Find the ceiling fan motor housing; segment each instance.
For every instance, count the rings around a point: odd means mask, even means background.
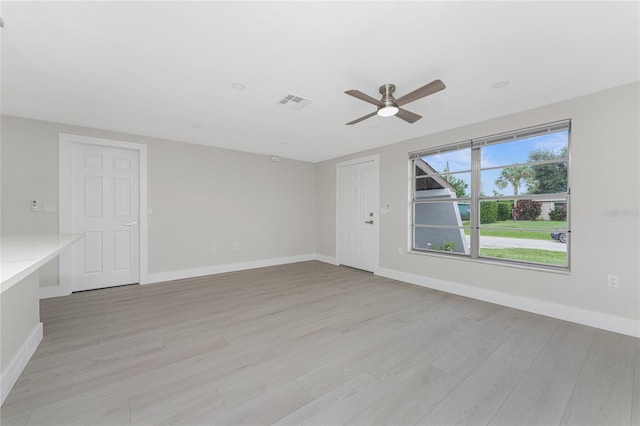
[[[386,108],[393,107],[397,108],[399,106],[395,102],[395,98],[393,97],[393,93],[396,89],[395,85],[391,84],[387,84],[380,86],[379,91],[382,95],[381,102],[384,104],[378,108],[378,110]]]

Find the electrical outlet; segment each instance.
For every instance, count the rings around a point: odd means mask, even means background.
[[[212,252],[213,253],[217,253],[218,251],[218,246],[216,244],[212,244],[211,248]]]
[[[240,250],[240,243],[235,243],[235,250]]]
[[[619,276],[615,274],[609,274],[607,284],[608,282],[608,287],[615,288],[619,288]]]

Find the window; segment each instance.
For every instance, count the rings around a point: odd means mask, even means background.
[[[570,123],[568,120],[458,143],[458,144],[410,154],[412,173],[412,251],[439,253],[455,256],[567,269],[569,265],[569,211],[570,201],[569,178],[569,141]]]

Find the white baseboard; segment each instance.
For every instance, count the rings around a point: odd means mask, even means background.
[[[384,268],[380,268],[376,271],[377,275],[396,280],[492,303],[538,314],[563,320],[606,330],[635,337],[640,337],[640,321],[569,306],[494,291],[457,283],[440,280],[420,275]]]
[[[0,379],[0,405],[3,404],[6,398],[16,382],[39,345],[43,338],[43,323],[38,323],[8,365],[5,371],[2,372]]]
[[[338,260],[336,257],[332,257],[318,254],[315,255],[315,260],[317,260],[326,263],[338,266],[339,264]]]
[[[232,264],[218,265],[207,267],[147,274],[147,281],[140,284],[149,284],[162,282],[217,274],[266,267],[306,261],[316,260],[316,254],[305,254],[296,256],[276,258],[234,263]]]

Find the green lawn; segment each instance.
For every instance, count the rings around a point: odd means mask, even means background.
[[[490,224],[481,224],[481,236],[486,236],[510,238],[532,239],[541,240],[550,240],[550,232],[559,229],[566,228],[567,224],[565,221],[517,221],[510,220],[506,221],[502,221]],[[465,234],[470,235],[470,229],[465,227]],[[470,221],[464,221],[463,226],[469,226]],[[496,228],[507,228],[505,229],[494,229]]]
[[[560,252],[534,249],[512,248],[507,249],[491,248],[480,248],[480,256],[504,259],[517,260],[528,262],[532,262],[549,265],[566,266],[567,262],[566,252]]]

